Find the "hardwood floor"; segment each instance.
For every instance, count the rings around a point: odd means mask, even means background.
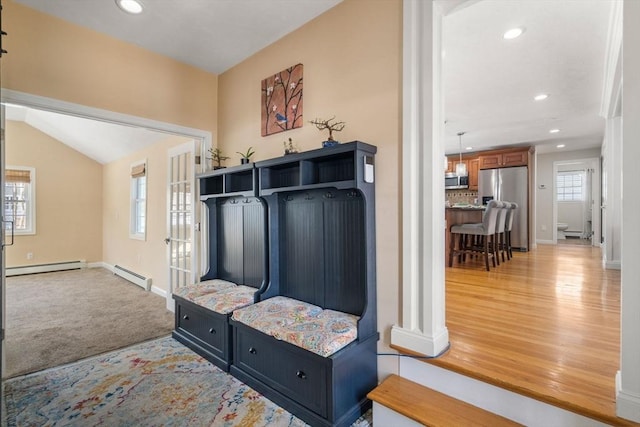
[[[487,272],[481,259],[469,261],[446,269],[446,319],[452,348],[444,355],[429,362],[584,415],[614,425],[635,425],[615,416],[615,376],[619,367],[620,271],[602,269],[600,248],[566,245],[539,245],[536,250],[526,253],[514,253],[514,258]]]

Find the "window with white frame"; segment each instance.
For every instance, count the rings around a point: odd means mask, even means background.
[[[584,171],[561,171],[557,173],[556,182],[557,201],[583,201],[585,197],[584,191],[585,175]]]
[[[15,234],[35,234],[35,173],[35,169],[31,167],[7,166],[5,170],[4,211],[5,229],[10,230],[13,226]]]
[[[131,165],[131,196],[130,235],[131,238],[142,240],[146,240],[146,224],[147,178],[146,160]]]

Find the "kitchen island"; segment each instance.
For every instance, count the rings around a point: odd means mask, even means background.
[[[481,223],[482,221],[485,206],[464,205],[460,206],[455,205],[452,207],[445,207],[445,265],[448,265],[450,238],[450,226],[467,223]]]

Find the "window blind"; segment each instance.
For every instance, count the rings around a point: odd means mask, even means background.
[[[145,176],[146,172],[146,164],[142,163],[144,164],[139,164],[131,167],[131,177],[133,178],[137,178]]]
[[[5,172],[5,182],[13,182],[30,183],[31,181],[30,170],[21,170],[7,169]]]

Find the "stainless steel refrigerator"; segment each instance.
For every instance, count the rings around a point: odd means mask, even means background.
[[[515,213],[514,221],[511,236],[512,247],[524,251],[528,251],[528,170],[526,166],[518,167],[480,170],[478,180],[479,187],[478,194],[478,200],[485,204],[492,199],[504,201],[514,202],[518,204],[518,208]]]

